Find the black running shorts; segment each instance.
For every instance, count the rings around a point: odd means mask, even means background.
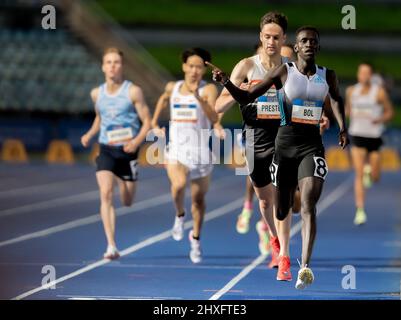
[[[324,156],[325,152],[322,142],[318,127],[309,127],[301,128],[290,126],[284,126],[279,129],[275,144],[275,152],[272,164],[270,167],[271,179],[274,186],[295,189],[301,179],[307,177],[316,177],[325,181],[328,171],[327,163]]]
[[[271,183],[271,177],[269,169],[273,159],[274,152],[274,148],[269,148],[263,152],[259,151],[251,152],[250,151],[246,152],[247,165],[249,173],[249,176],[253,185],[258,188],[264,187]]]
[[[139,149],[134,153],[128,153],[124,152],[122,146],[111,146],[100,144],[100,151],[98,156],[96,159],[96,163],[97,167],[96,171],[104,170],[113,172],[116,176],[125,181],[137,181],[137,161]]]
[[[383,143],[383,140],[380,138],[369,138],[357,136],[350,136],[351,144],[353,146],[366,149],[369,152],[367,153],[372,152],[379,151],[379,150]]]

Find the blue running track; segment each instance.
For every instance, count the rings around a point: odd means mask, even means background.
[[[401,261],[401,172],[383,173],[381,181],[367,192],[366,211],[368,215],[367,225],[359,227],[353,225],[354,210],[351,172],[329,172],[319,206],[318,230],[311,266],[315,275],[315,283],[302,292],[294,288],[298,267],[297,259],[301,254],[300,217],[294,215],[290,252],[293,278],[291,282],[276,282],[276,271],[266,268],[269,257],[259,255],[257,234],[254,228],[260,214],[255,210],[248,235],[238,235],[235,230],[236,219],[241,209],[245,183],[244,176],[235,176],[234,171],[222,166],[215,167],[207,200],[207,213],[201,240],[204,258],[201,264],[193,265],[189,258],[188,232],[191,226],[190,215],[187,213],[186,236],[180,243],[175,241],[169,236],[174,217],[173,205],[169,193],[169,185],[165,171],[159,168],[141,168],[136,203],[130,208],[122,208],[116,194],[117,221],[116,232],[117,244],[123,256],[118,260],[110,262],[102,259],[106,244],[99,213],[99,198],[93,167],[86,165],[63,166],[38,164],[22,165],[9,165],[2,163],[0,170],[0,299],[189,299],[193,300],[222,299],[238,300],[281,299],[400,299]],[[355,288],[343,288],[342,283],[347,282],[347,268],[355,268]],[[55,270],[54,288],[46,288],[49,271]],[[186,208],[190,213],[190,202],[187,191]]]

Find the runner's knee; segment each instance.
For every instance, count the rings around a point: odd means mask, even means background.
[[[123,206],[128,207],[130,207],[133,203],[133,196],[123,196],[121,197],[121,201],[123,205]]]
[[[291,207],[290,203],[286,202],[281,202],[278,207],[277,210],[276,214],[276,218],[281,221],[283,221],[288,215]]]
[[[305,199],[301,201],[301,213],[305,215],[315,215],[316,213],[316,202],[312,199]]]
[[[101,189],[100,192],[101,201],[102,203],[106,203],[108,204],[112,203],[113,193],[112,189],[108,189],[104,188],[106,189]]]
[[[260,209],[263,210],[268,210],[270,206],[270,202],[266,200],[259,200]]]
[[[205,201],[204,196],[200,195],[198,196],[193,197],[192,202],[192,206],[198,209],[202,209],[205,208]]]

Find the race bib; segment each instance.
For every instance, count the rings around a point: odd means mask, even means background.
[[[261,96],[257,99],[257,119],[280,119],[279,101],[278,98],[276,89],[272,86],[265,94]]]
[[[197,122],[197,106],[194,104],[174,104],[172,110],[172,116],[171,114],[172,121],[183,122]]]
[[[317,157],[315,156],[313,157],[315,164],[314,176],[323,179],[324,181],[328,173],[328,168],[327,163],[325,159],[321,157]]]
[[[368,118],[368,119],[373,117],[372,110],[370,107],[365,104],[361,104],[355,103],[352,106],[351,111],[351,115],[352,117],[363,118]]]
[[[133,132],[131,127],[127,125],[122,125],[124,126],[109,126],[106,131],[108,143],[111,144],[115,144],[124,142],[129,140],[133,138]]]
[[[291,120],[292,122],[308,124],[318,125],[321,118],[322,112],[323,101],[310,101],[298,99],[293,100],[292,116]]]

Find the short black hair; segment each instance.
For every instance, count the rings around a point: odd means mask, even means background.
[[[316,33],[319,40],[320,38],[320,34],[317,28],[316,28],[312,26],[303,26],[301,27],[296,30],[295,37],[297,38],[300,32],[301,33],[303,31],[312,31]]]
[[[206,65],[205,62],[211,62],[211,56],[210,52],[202,48],[194,47],[196,48],[191,48],[184,50],[181,56],[183,64],[184,63],[186,63],[189,57],[196,55],[200,57],[201,57],[204,62],[205,66]]]
[[[279,12],[276,11],[272,11],[267,13],[261,18],[260,23],[260,27],[261,31],[262,29],[265,24],[274,23],[279,25],[282,29],[284,34],[286,34],[288,24],[288,20],[286,16],[283,14]]]

